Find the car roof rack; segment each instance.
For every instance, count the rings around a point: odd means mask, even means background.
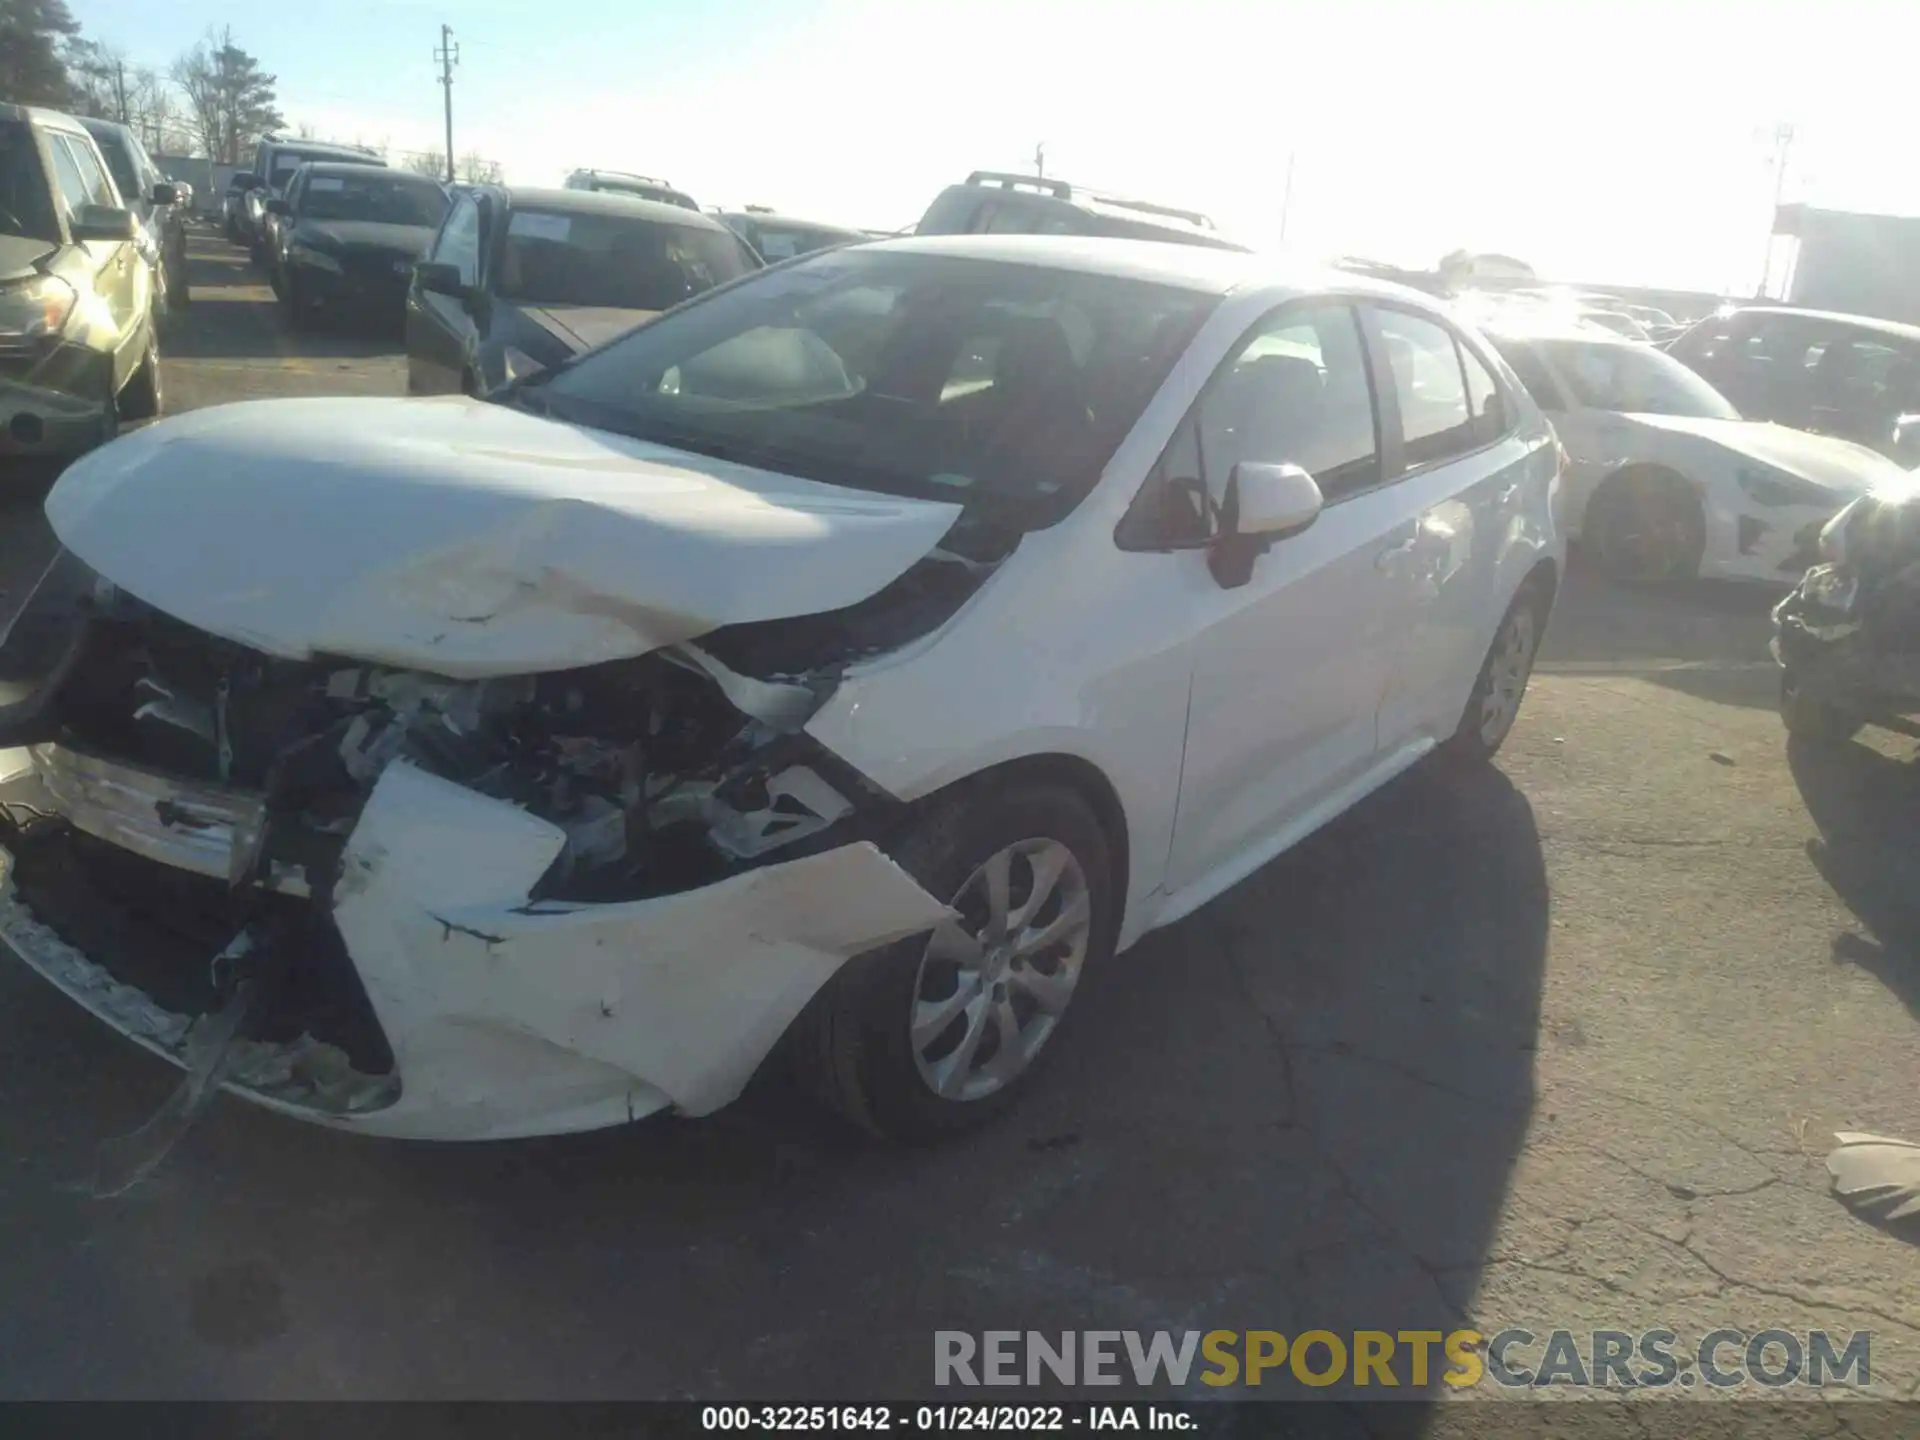
[[[748,204],[743,207],[745,213],[770,215],[776,213],[773,207],[759,204]]]
[[[678,189],[666,180],[633,172],[589,167],[578,173],[592,176],[635,181],[668,189]]]
[[[1032,191],[1047,194],[1064,201],[1083,201],[1110,208],[1127,210],[1179,220],[1199,228],[1211,230],[1216,228],[1212,219],[1203,213],[1150,202],[1125,198],[1104,192],[1075,187],[1067,181],[1017,173],[976,170],[968,176],[966,184]]]

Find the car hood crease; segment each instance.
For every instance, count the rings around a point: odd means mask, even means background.
[[[206,409],[149,426],[75,462],[50,492],[45,510],[59,541],[108,581],[183,622],[282,658],[337,655],[462,678],[555,671],[636,656],[732,624],[838,610],[879,591],[934,548],[961,512],[957,505],[843,488],[670,449],[461,397],[428,400],[327,399],[250,402]]]

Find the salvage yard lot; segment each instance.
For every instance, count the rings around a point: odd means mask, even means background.
[[[1827,1196],[1822,1159],[1836,1127],[1920,1136],[1920,936],[1898,856],[1920,853],[1920,777],[1911,742],[1880,735],[1831,755],[1787,753],[1765,655],[1766,597],[1725,591],[1630,596],[1574,566],[1519,725],[1496,771],[1465,778],[1422,766],[1214,903],[1092,975],[1053,1073],[1009,1120],[960,1142],[918,1152],[868,1149],[816,1120],[769,1079],[727,1113],[564,1140],[468,1147],[403,1146],[332,1134],[224,1100],[153,1178],[117,1202],[87,1196],[94,1143],[142,1124],[176,1079],[10,961],[0,966],[0,1230],[0,1396],[900,1398],[930,1393],[934,1329],[1567,1329],[1673,1327],[1685,1342],[1715,1328],[1872,1329],[1874,1378],[1901,1394],[1920,1384],[1920,1285],[1908,1246],[1853,1219]],[[205,232],[195,235],[195,307],[166,343],[169,409],[286,394],[401,394],[405,372],[393,337],[289,336],[239,255]],[[51,543],[25,491],[0,516],[0,585],[11,607]]]

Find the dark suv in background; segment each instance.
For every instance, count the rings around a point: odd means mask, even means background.
[[[284,198],[287,185],[301,164],[320,161],[385,167],[386,163],[377,153],[362,147],[268,136],[258,143],[250,176],[252,181],[235,217],[238,234],[230,237],[249,248],[251,262],[264,269],[269,265],[274,237],[272,233],[274,217],[267,207],[268,200]]]
[[[949,186],[936,197],[914,230],[919,235],[988,233],[1092,235],[1161,240],[1238,251],[1250,249],[1219,234],[1212,219],[1200,213],[1094,191],[1059,180],[1003,172],[975,171],[961,184]]]
[[[129,126],[105,119],[83,118],[81,123],[93,137],[102,154],[124,202],[140,222],[141,235],[137,244],[157,275],[156,313],[164,319],[172,306],[187,306],[191,300],[186,268],[186,214],[179,188],[163,176],[134,131]]]
[[[433,177],[354,164],[319,162],[300,166],[282,198],[267,202],[277,222],[271,265],[271,281],[292,329],[302,328],[325,316],[356,319],[399,329],[414,263],[424,254],[446,214],[449,198],[445,187]]]
[[[159,350],[153,314],[154,272],[137,251],[138,221],[122,202],[99,148],[81,122],[64,114],[0,103],[0,456],[70,456],[112,437],[120,419],[151,418],[162,407]]]
[[[523,378],[612,339],[682,301],[761,267],[762,261],[739,236],[712,217],[680,207],[606,193],[483,185],[460,187],[426,258],[416,268],[406,303],[408,393],[484,393],[507,381]]]

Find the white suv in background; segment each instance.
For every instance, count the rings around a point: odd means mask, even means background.
[[[275,1109],[370,1134],[462,1139],[584,1129],[667,1109],[702,1115],[732,1100],[782,1037],[821,1095],[878,1133],[914,1138],[974,1124],[1012,1102],[1050,1051],[1085,970],[1208,901],[1432,751],[1484,762],[1513,725],[1564,560],[1553,517],[1559,451],[1543,415],[1486,343],[1415,292],[1227,250],[1094,238],[973,235],[836,248],[731,282],[559,368],[476,399],[296,399],[219,406],[150,426],[73,465],[46,502],[63,552],[5,645],[7,755],[1,936],[32,966],[121,1031]],[[157,905],[176,889],[235,928],[198,951],[84,949],[112,886],[60,901],[98,867]]]

